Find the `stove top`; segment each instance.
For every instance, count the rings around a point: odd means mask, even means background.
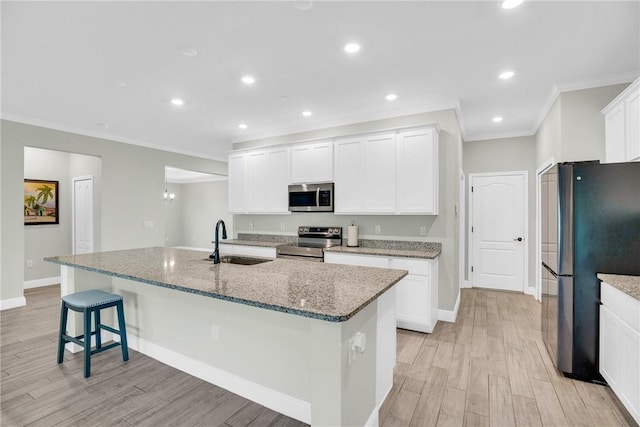
[[[305,259],[314,258],[322,262],[324,255],[323,248],[340,245],[342,245],[342,227],[299,226],[298,231],[298,243],[290,245],[281,245],[276,248],[277,257],[281,258],[300,259]]]

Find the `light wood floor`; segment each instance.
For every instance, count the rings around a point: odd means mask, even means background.
[[[439,322],[432,335],[398,330],[398,362],[394,375],[394,386],[380,413],[381,426],[573,426],[634,426],[633,421],[607,387],[565,379],[556,373],[542,344],[539,331],[539,304],[528,295],[463,288],[457,323]],[[85,380],[82,375],[82,356],[66,353],[63,365],[55,364],[59,310],[59,287],[53,286],[26,291],[27,307],[2,311],[0,329],[1,426],[108,426],[299,426],[303,424],[133,351],[129,362],[122,363],[118,349],[92,356],[92,376]]]
[[[433,334],[422,334],[398,329],[397,364],[394,374],[394,385],[380,412],[381,423],[384,427],[399,426],[590,426],[599,427],[636,425],[608,387],[568,379],[558,374],[549,358],[541,338],[540,327],[540,304],[531,297],[521,294],[475,289],[463,289],[457,322],[453,323],[438,322]]]

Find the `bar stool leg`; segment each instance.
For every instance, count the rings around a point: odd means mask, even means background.
[[[91,345],[91,311],[89,308],[85,308],[84,311],[84,377],[87,378],[90,376],[90,367]]]
[[[126,328],[124,315],[123,300],[117,302],[117,307],[118,323],[120,335],[121,343],[122,355],[123,361],[128,361],[129,357],[128,351],[128,347],[126,333]]]
[[[63,337],[66,333],[66,328],[68,309],[64,301],[62,301],[61,306],[60,324],[59,333],[58,353],[57,360],[59,364],[63,362],[64,353],[66,341]]]
[[[100,349],[102,347],[101,344],[101,330],[100,326],[101,322],[100,317],[100,310],[96,310],[94,311],[95,335],[96,349]]]

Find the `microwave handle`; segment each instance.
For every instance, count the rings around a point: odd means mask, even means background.
[[[316,207],[319,207],[320,205],[320,189],[319,185],[316,189]]]

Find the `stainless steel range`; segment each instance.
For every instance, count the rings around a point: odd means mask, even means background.
[[[342,245],[342,227],[328,227],[306,226],[300,226],[298,229],[298,241],[297,245],[281,245],[276,248],[278,258],[324,262],[324,254],[323,249],[328,247]]]

